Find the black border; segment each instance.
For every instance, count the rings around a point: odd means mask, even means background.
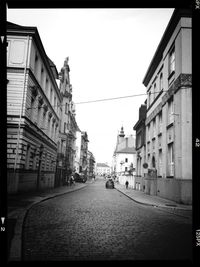
[[[196,139],[200,139],[200,123],[199,98],[198,96],[200,88],[199,65],[200,59],[199,54],[200,46],[199,29],[200,8],[195,8],[196,0],[150,0],[137,1],[131,0],[110,1],[102,0],[87,0],[89,1],[81,0],[56,0],[58,1],[40,0],[21,1],[15,0],[8,0],[4,2],[1,1],[0,14],[1,25],[0,30],[1,36],[6,36],[6,7],[9,8],[192,8],[192,52],[193,56],[192,61],[193,93],[192,102],[192,113],[193,149],[193,216],[193,263],[200,263],[200,246],[196,246],[196,230],[200,228],[200,203],[198,193],[199,195],[200,183],[200,173],[199,168],[200,160],[200,147],[196,147]],[[0,213],[1,217],[6,217],[7,211],[7,193],[6,170],[6,110],[6,88],[7,84],[6,73],[6,41],[4,37],[4,43],[0,42],[1,53],[0,56],[1,68],[0,72],[1,90],[0,104],[1,110],[1,154],[2,154],[0,162],[0,194],[1,198],[0,205],[1,210]],[[6,232],[1,232],[0,240],[3,245],[2,246],[0,254],[6,256],[7,252],[7,239]],[[186,263],[188,267],[189,262],[180,261],[181,265]],[[160,266],[160,261],[152,262],[153,264],[158,263]],[[130,261],[126,261],[126,263],[131,263]],[[124,263],[120,261],[116,263]],[[91,262],[83,262],[87,264]],[[63,263],[68,265],[68,262]],[[138,263],[134,261],[133,264]],[[102,260],[101,264],[104,263]]]

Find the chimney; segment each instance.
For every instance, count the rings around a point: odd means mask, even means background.
[[[142,104],[140,108],[139,109],[139,120],[142,119],[144,119],[146,116],[146,105]]]

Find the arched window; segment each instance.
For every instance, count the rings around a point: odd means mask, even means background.
[[[155,157],[153,155],[152,160],[152,168],[156,168],[156,166]]]

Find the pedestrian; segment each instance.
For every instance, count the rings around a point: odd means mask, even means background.
[[[128,188],[129,182],[127,180],[125,183],[126,187],[127,190]]]
[[[70,187],[73,183],[73,175],[71,173],[70,180]]]

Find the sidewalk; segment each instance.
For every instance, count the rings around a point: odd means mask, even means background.
[[[162,198],[158,196],[154,196],[150,195],[147,194],[142,191],[131,189],[133,188],[126,189],[125,185],[120,185],[122,184],[115,183],[115,188],[119,191],[127,196],[133,200],[138,203],[155,207],[160,207],[168,209],[174,209],[179,210],[192,211],[192,205],[188,205],[180,204],[174,201]]]
[[[22,232],[22,230],[24,219],[28,210],[34,205],[45,200],[56,197],[56,196],[65,194],[82,188],[93,182],[93,180],[85,183],[75,183],[75,185],[67,186],[62,186],[57,188],[53,188],[48,190],[23,193],[23,194],[8,195],[7,201],[8,219],[7,217],[8,237],[8,245],[7,249],[8,253],[7,258],[8,256],[8,261],[20,261],[21,259]]]

